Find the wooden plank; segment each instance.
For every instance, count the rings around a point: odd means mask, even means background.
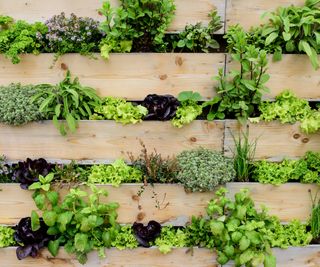
[[[253,26],[258,26],[265,21],[260,17],[266,12],[270,12],[275,11],[278,7],[283,6],[297,5],[302,6],[305,1],[303,0],[267,0],[269,1],[261,0],[250,1],[244,0],[227,0],[226,9],[226,31],[229,26],[233,25],[238,24],[242,25],[246,30]]]
[[[264,99],[273,99],[285,89],[289,89],[294,92],[298,96],[309,100],[313,100],[320,101],[320,69],[314,70],[309,59],[307,55],[289,54],[284,54],[282,60],[278,62],[273,62],[272,57],[273,56],[269,56],[269,63],[267,72],[270,76],[270,79],[266,85],[270,88],[270,93],[264,95]],[[233,61],[228,56],[226,70],[228,71],[238,67],[238,64]],[[320,55],[318,58],[320,59]]]
[[[76,54],[68,54],[61,57],[55,65],[53,69],[48,68],[53,64],[53,54],[42,54],[38,56],[30,55],[24,55],[21,64],[13,65],[10,60],[4,58],[4,56],[0,56],[0,66],[1,72],[0,85],[5,85],[15,82],[19,82],[23,84],[32,84],[47,83],[56,84],[64,78],[66,66],[74,76],[78,76],[82,84],[95,88],[101,96],[110,96],[125,97],[131,100],[143,100],[147,94],[171,94],[177,96],[181,91],[192,90],[198,91],[204,98],[204,100],[209,99],[214,95],[214,86],[218,83],[211,78],[216,74],[218,68],[224,68],[225,64],[225,54],[215,54],[161,53],[133,54],[112,54],[110,60],[106,61],[102,59],[96,53],[97,60],[92,59]]]
[[[74,13],[78,16],[87,16],[102,21],[106,18],[98,14],[98,10],[102,7],[103,0],[59,0],[53,1],[31,0],[13,0],[9,1],[5,0],[0,0],[0,10],[3,15],[9,15],[17,19],[22,19],[30,22],[39,21],[45,21],[54,15],[64,12],[68,15]],[[223,22],[225,21],[225,0],[175,0],[176,8],[176,13],[174,21],[168,30],[170,32],[180,31],[183,30],[186,24],[194,24],[198,22],[202,22],[207,25],[209,21],[208,14],[210,10],[217,9],[220,16]],[[111,0],[111,4],[114,6],[119,6],[119,0]],[[223,34],[223,29],[218,32]]]
[[[293,124],[282,124],[276,121],[268,123],[262,122],[256,124],[248,123],[250,141],[257,140],[257,144],[255,156],[255,159],[266,159],[274,161],[279,161],[285,158],[296,158],[301,157],[308,151],[320,151],[320,133],[317,133],[308,135],[301,132],[299,123]],[[237,121],[227,120],[226,123],[224,147],[225,154],[231,156],[234,145],[232,134],[236,136],[238,135],[240,129],[244,130],[245,126],[241,126]]]
[[[53,258],[47,250],[43,250],[38,258],[34,259],[30,257],[21,261],[16,259],[15,248],[8,248],[0,249],[0,255],[2,266],[11,267],[34,267],[38,266],[45,267],[51,267],[55,266],[64,267],[108,267],[106,266],[118,267],[179,267],[183,266],[188,267],[198,266],[196,267],[216,267],[220,266],[216,260],[216,254],[210,250],[204,249],[194,248],[191,254],[188,248],[183,248],[175,249],[170,253],[164,255],[159,252],[157,248],[139,248],[131,250],[126,250],[120,251],[116,249],[110,249],[106,250],[106,258],[99,260],[98,253],[93,252],[88,255],[88,262],[84,265],[79,264],[73,255],[69,256],[62,248],[56,258]],[[316,246],[298,247],[291,247],[285,250],[277,249],[272,250],[277,259],[277,267],[287,267],[288,265],[298,267],[316,267],[320,266],[320,246]],[[230,262],[224,267],[233,267],[234,263]]]
[[[173,127],[171,122],[147,121],[134,125],[123,125],[114,121],[81,121],[76,133],[62,137],[51,121],[46,121],[41,123],[32,123],[19,127],[14,127],[0,124],[0,154],[5,155],[11,161],[23,160],[28,157],[35,158],[43,157],[53,161],[57,159],[62,160],[72,160],[112,161],[118,158],[128,158],[127,153],[139,154],[141,149],[140,141],[141,139],[150,151],[155,149],[164,156],[170,156],[178,153],[184,150],[201,146],[217,150],[222,151],[224,125],[223,121],[212,122],[202,121],[196,121],[180,129]]]
[[[155,185],[155,187],[148,186],[145,191],[139,199],[136,195],[141,188],[140,184],[132,185],[126,184],[117,189],[107,185],[101,186],[109,191],[108,201],[117,202],[121,205],[118,211],[119,216],[118,219],[119,223],[132,223],[138,220],[145,222],[152,220],[156,220],[164,224],[183,225],[191,219],[192,215],[198,216],[206,214],[205,209],[208,203],[214,196],[214,192],[202,193],[186,193],[184,189],[181,185]],[[257,183],[228,183],[227,188],[231,197],[243,188],[249,188],[258,209],[263,203],[269,210],[270,214],[278,216],[282,222],[288,222],[293,219],[299,219],[305,221],[309,218],[311,207],[310,195],[308,190],[315,194],[319,188],[315,185],[307,185],[291,183],[279,186],[265,185]],[[20,189],[19,185],[15,184],[0,184],[0,224],[15,225],[21,218],[30,216],[32,210],[36,209],[31,196],[32,192]],[[66,194],[65,189],[61,190],[61,195]]]

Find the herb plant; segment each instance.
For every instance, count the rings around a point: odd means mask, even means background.
[[[202,114],[202,106],[197,103],[201,100],[201,96],[199,93],[190,91],[183,91],[185,92],[181,92],[178,96],[178,100],[180,101],[180,105],[177,110],[175,116],[171,121],[173,126],[178,128],[182,128],[185,125],[189,124],[193,121],[200,115]]]
[[[168,35],[169,40],[169,44],[172,45],[172,50],[175,51],[177,50],[182,52],[204,52],[206,53],[214,51],[220,47],[218,42],[214,38],[214,33],[222,28],[221,19],[217,14],[217,10],[213,10],[208,16],[212,19],[207,26],[203,26],[201,22],[194,25],[187,25],[183,31],[177,35],[172,34]]]
[[[40,177],[39,182],[32,184],[28,189],[35,190],[33,197],[36,204],[37,208],[43,211],[43,218],[44,222],[48,227],[48,234],[57,238],[49,242],[48,249],[53,256],[57,255],[60,245],[63,245],[67,253],[71,254],[75,254],[79,262],[83,264],[87,261],[87,253],[93,250],[98,250],[100,256],[104,256],[104,248],[110,248],[119,227],[116,221],[117,217],[117,213],[118,203],[108,203],[102,202],[103,197],[107,197],[108,194],[106,190],[96,188],[95,186],[90,186],[91,194],[79,189],[70,189],[69,193],[59,201],[59,193],[51,189],[50,184],[54,176],[52,173],[44,177]],[[32,224],[38,224],[38,219],[35,215],[32,220]],[[34,210],[32,214],[37,214]]]
[[[268,60],[267,59],[267,55],[265,50],[261,50],[253,45],[248,44],[244,30],[240,28],[236,31],[230,32],[227,33],[228,42],[232,42],[233,46],[231,55],[232,59],[239,63],[239,69],[230,71],[230,74],[226,75],[224,74],[223,69],[220,69],[218,76],[214,78],[218,80],[219,84],[216,90],[221,99],[216,110],[216,117],[223,119],[226,116],[236,117],[242,124],[251,116],[257,112],[257,109],[262,100],[262,94],[268,90],[265,84],[269,79],[269,75],[266,73]],[[212,115],[212,119],[216,118]]]
[[[16,240],[15,242],[14,236],[15,230],[10,227],[6,226],[0,226],[0,248],[3,248],[16,245]]]
[[[0,86],[0,122],[16,126],[25,124],[33,121],[37,121],[41,120],[45,118],[45,113],[39,111],[40,104],[44,99],[41,97],[32,103],[31,99],[33,95],[37,94],[42,93],[51,88],[49,85],[28,85],[24,86],[20,84],[11,84],[8,86]]]
[[[177,176],[177,180],[185,186],[188,190],[193,191],[212,191],[219,185],[234,180],[236,173],[234,169],[233,162],[231,159],[224,157],[221,153],[202,148],[186,151],[181,152],[177,157],[179,171]]]
[[[159,251],[164,254],[171,252],[172,248],[180,248],[187,247],[188,240],[187,242],[188,237],[187,233],[183,229],[175,228],[171,227],[173,226],[165,226],[167,227],[163,227],[160,236],[155,239],[154,245],[158,247]]]
[[[222,265],[227,264],[230,260],[234,260],[236,266],[258,266],[262,264],[266,267],[276,267],[276,258],[272,255],[271,244],[264,232],[272,225],[272,218],[268,216],[265,210],[257,211],[252,200],[249,196],[248,190],[243,190],[235,195],[234,201],[226,197],[227,189],[221,188],[216,193],[216,198],[210,201],[207,208],[208,217],[201,221],[202,224],[207,226],[210,230],[209,234],[214,241],[214,245],[218,255],[217,262]]]
[[[0,183],[13,183],[12,179],[13,167],[10,165],[6,163],[6,159],[7,160],[5,156],[0,156]]]
[[[120,7],[116,9],[112,8],[109,1],[106,1],[101,9],[99,10],[102,15],[106,17],[105,21],[101,23],[101,30],[105,32],[106,36],[102,41],[100,45],[101,53],[102,57],[108,59],[110,52],[130,52],[132,49],[137,52],[165,51],[166,47],[166,43],[164,41],[164,35],[173,18],[175,8],[173,0],[166,0],[162,1],[152,0],[120,0]]]
[[[139,244],[144,247],[150,247],[152,242],[160,235],[162,226],[157,222],[155,221],[151,221],[145,226],[141,223],[137,223],[135,222],[132,227],[133,232]]]
[[[5,16],[0,16],[0,53],[4,54],[8,58],[15,64],[20,63],[21,59],[20,55],[28,53],[39,54],[43,48],[43,43],[37,39],[37,36],[46,34],[48,29],[43,23],[37,22],[33,24],[30,24],[22,20],[14,21],[11,17]]]
[[[267,14],[268,22],[260,27],[251,29],[249,35],[252,40],[252,43],[258,45],[264,49],[269,53],[274,53],[274,60],[280,60],[282,56],[282,53],[293,53],[302,52],[307,54],[312,64],[315,69],[319,68],[318,56],[320,45],[320,25],[319,21],[320,15],[320,8],[316,5],[320,2],[317,0],[307,0],[302,7],[298,6],[280,7],[275,11]]]
[[[118,187],[123,183],[138,183],[143,180],[143,176],[142,172],[138,169],[134,167],[128,166],[121,158],[110,165],[93,165],[90,170],[90,173],[88,179],[88,183],[105,184],[111,184],[116,187]]]
[[[125,226],[120,226],[115,233],[115,237],[111,244],[111,246],[116,248],[119,250],[132,249],[137,248],[139,244],[135,237],[131,226],[129,225],[123,225]]]
[[[85,182],[88,180],[88,176],[90,172],[89,167],[85,166],[79,166],[75,161],[71,161],[71,163],[65,165],[61,164],[59,165],[55,165],[55,168],[51,171],[54,173],[55,177],[55,181],[57,181],[60,183],[76,184],[78,183]]]
[[[99,22],[87,17],[77,17],[74,13],[69,17],[65,17],[65,13],[61,13],[60,15],[56,15],[51,18],[44,23],[48,27],[48,32],[44,35],[37,35],[39,40],[45,43],[45,51],[50,52],[56,53],[57,56],[62,55],[66,53],[79,53],[83,55],[86,55],[97,50],[99,42],[102,38],[102,34],[99,28]]]
[[[114,120],[123,124],[135,124],[141,122],[143,117],[148,114],[148,110],[144,107],[140,105],[133,105],[132,103],[128,102],[123,98],[107,97],[103,99],[101,104],[96,106],[94,110],[94,114],[89,118],[92,120],[103,120],[105,119],[110,120]]]
[[[37,102],[39,98],[44,98],[39,108],[40,112],[46,113],[48,117],[52,118],[54,124],[62,135],[66,135],[68,131],[74,133],[78,125],[78,121],[82,119],[88,119],[92,114],[95,107],[100,103],[100,99],[96,92],[93,88],[82,86],[77,78],[72,80],[70,72],[68,71],[64,80],[50,90],[36,94],[32,99]],[[66,123],[57,121],[61,119],[66,121]]]
[[[312,195],[311,195],[312,205],[312,209],[310,221],[311,231],[311,233],[314,239],[320,239],[320,199],[318,199],[318,191],[315,196],[316,197],[312,197]],[[309,193],[311,194],[311,192]]]

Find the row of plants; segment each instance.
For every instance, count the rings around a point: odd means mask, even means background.
[[[22,189],[27,189],[32,183],[39,182],[39,176],[45,176],[53,172],[55,182],[63,184],[79,184],[83,183],[94,184],[110,184],[117,187],[124,183],[142,183],[146,184],[165,183],[169,184],[176,183],[182,184],[188,192],[205,192],[214,190],[220,185],[230,182],[255,182],[278,185],[290,182],[299,182],[307,184],[320,184],[320,153],[308,151],[303,158],[296,160],[285,159],[281,162],[269,162],[265,160],[254,161],[255,142],[249,142],[247,134],[243,134],[243,137],[235,138],[235,147],[233,151],[233,158],[229,158],[216,151],[203,148],[183,151],[176,156],[164,157],[156,151],[150,153],[142,142],[142,151],[137,157],[128,152],[129,163],[119,159],[110,164],[84,165],[79,165],[74,162],[65,165],[49,163],[44,159],[28,159],[11,165],[6,163],[4,157],[0,163],[0,183],[20,183]]]
[[[97,249],[100,257],[105,257],[105,249],[112,247],[120,249],[131,249],[141,246],[146,247],[157,246],[162,253],[169,253],[173,248],[186,247],[200,247],[212,249],[217,252],[217,260],[221,266],[234,259],[235,266],[249,265],[254,267],[262,264],[266,267],[276,266],[276,259],[272,252],[271,248],[275,247],[286,248],[290,246],[306,246],[314,239],[313,243],[318,241],[320,230],[319,217],[320,204],[315,205],[309,224],[303,224],[297,219],[286,225],[282,225],[277,217],[268,215],[265,208],[258,212],[247,190],[243,190],[235,195],[235,201],[226,197],[227,189],[221,188],[216,193],[216,197],[209,202],[207,208],[207,215],[203,217],[193,217],[191,222],[185,227],[175,227],[169,226],[163,227],[155,221],[150,221],[147,226],[137,222],[132,225],[121,226],[116,222],[118,203],[107,203],[102,199],[108,195],[107,191],[90,185],[91,194],[76,188],[70,189],[68,194],[63,197],[50,185],[54,176],[51,172],[46,177],[40,176],[39,182],[34,183],[28,188],[34,191],[33,198],[38,209],[44,212],[41,219],[36,211],[32,211],[31,217],[21,219],[16,228],[0,227],[0,247],[17,246],[17,256],[19,260],[29,256],[36,257],[42,248],[46,247],[54,257],[58,254],[59,248],[63,246],[66,252],[70,254],[75,254],[80,263],[84,264],[87,260],[87,253]]]
[[[38,22],[31,24],[24,21],[15,21],[7,16],[0,16],[1,33],[0,38],[0,52],[4,54],[15,63],[20,63],[20,54],[29,53],[38,54],[42,52],[56,53],[57,57],[66,53],[78,53],[87,55],[100,50],[102,57],[109,58],[110,52],[169,52],[173,51],[192,52],[211,52],[219,48],[219,43],[214,38],[213,34],[222,27],[221,21],[215,10],[209,14],[211,20],[208,26],[204,26],[200,23],[186,26],[185,30],[178,34],[165,34],[174,17],[175,5],[173,0],[158,1],[152,0],[144,1],[120,0],[120,8],[112,8],[109,1],[103,3],[103,7],[99,10],[99,14],[105,17],[105,21],[100,23],[90,18],[77,17],[73,14],[67,18],[64,13],[55,16],[44,23]],[[280,60],[283,53],[306,53],[315,69],[319,67],[317,56],[320,45],[319,18],[320,14],[319,5],[319,0],[306,0],[304,6],[298,6],[280,7],[275,11],[267,14],[268,22],[252,28],[245,34],[248,44],[263,50],[267,53],[274,54],[274,60]],[[232,53],[239,52],[238,46],[238,37],[244,32],[240,25],[234,25],[229,28],[226,35],[227,43],[227,50]]]
[[[173,0],[158,1],[154,0],[141,1],[131,0],[121,0],[119,8],[113,8],[109,1],[104,2],[98,13],[106,19],[101,23],[91,18],[85,17],[78,17],[74,14],[67,18],[64,12],[49,19],[45,23],[37,22],[31,24],[21,20],[15,22],[13,18],[6,16],[0,16],[0,51],[15,64],[21,61],[20,55],[27,53],[38,54],[43,52],[56,54],[55,59],[66,53],[77,53],[92,56],[94,52],[100,51],[103,58],[108,59],[111,52],[169,52],[173,51],[186,52],[205,52],[214,51],[219,48],[219,44],[214,38],[213,34],[222,27],[221,20],[214,9],[209,15],[210,21],[207,27],[199,23],[192,25],[187,25],[184,31],[178,34],[165,34],[174,17],[176,7]]]

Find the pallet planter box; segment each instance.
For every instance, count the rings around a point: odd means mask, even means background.
[[[108,267],[106,266],[119,267],[127,266],[134,267],[179,267],[183,266],[188,267],[216,267],[221,266],[217,263],[215,253],[207,249],[194,248],[191,252],[189,248],[178,248],[165,255],[160,253],[157,248],[139,248],[131,250],[120,251],[115,249],[106,250],[106,258],[99,259],[98,254],[93,252],[88,255],[88,262],[84,265],[79,264],[76,259],[66,253],[65,251],[61,250],[55,259],[53,258],[48,251],[44,250],[38,258],[29,258],[19,261],[16,258],[15,248],[10,248],[0,249],[0,255],[2,266],[11,267],[52,267],[56,266],[63,267]],[[320,246],[306,246],[308,247],[295,248],[291,247],[286,250],[276,249],[272,249],[277,259],[277,267],[287,267],[290,262],[290,266],[301,267],[315,267],[320,266]],[[225,267],[234,267],[233,263],[229,262]]]
[[[30,22],[39,21],[45,21],[49,18],[62,12],[64,12],[68,15],[73,12],[78,16],[84,16],[93,18],[99,20],[104,20],[104,17],[98,14],[98,9],[102,7],[103,0],[58,0],[53,2],[49,1],[33,0],[27,0],[23,1],[19,0],[13,0],[9,2],[5,0],[0,0],[0,6],[2,14],[11,16],[16,19],[22,19]],[[194,24],[198,22],[203,22],[204,24],[208,24],[209,20],[208,14],[210,10],[217,9],[223,23],[225,20],[225,0],[199,0],[195,2],[194,0],[175,0],[176,8],[175,18],[168,30],[170,32],[175,32],[183,30],[186,24]],[[114,6],[119,6],[119,0],[111,0],[111,4]],[[218,33],[224,33],[224,28],[223,27]]]
[[[118,210],[118,222],[121,223],[131,224],[136,221],[147,222],[151,220],[155,220],[165,224],[170,224],[178,226],[183,226],[191,219],[192,215],[199,216],[206,213],[205,209],[208,203],[214,196],[214,192],[202,193],[186,193],[183,187],[180,185],[158,184],[153,187],[149,185],[139,198],[137,194],[141,188],[141,184],[125,184],[118,188],[106,185],[100,186],[109,192],[108,201],[118,202],[120,206]],[[310,200],[309,189],[314,195],[317,191],[319,186],[311,184],[304,184],[290,183],[279,186],[265,185],[257,183],[229,183],[225,186],[229,191],[229,195],[232,196],[243,188],[248,188],[257,208],[264,204],[269,210],[270,214],[278,216],[282,222],[288,222],[294,219],[299,219],[305,221],[309,218],[312,204]],[[16,184],[0,184],[0,224],[15,225],[21,218],[30,216],[32,210],[36,208],[32,196],[32,192],[23,190]],[[155,191],[157,197],[153,199]],[[62,195],[65,191],[61,189]]]

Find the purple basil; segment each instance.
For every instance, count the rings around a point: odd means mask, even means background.
[[[158,222],[154,221],[150,221],[147,226],[145,226],[141,223],[137,223],[135,222],[132,227],[134,234],[139,244],[143,246],[144,247],[150,247],[150,242],[154,241],[160,234],[161,232],[161,226]]]

